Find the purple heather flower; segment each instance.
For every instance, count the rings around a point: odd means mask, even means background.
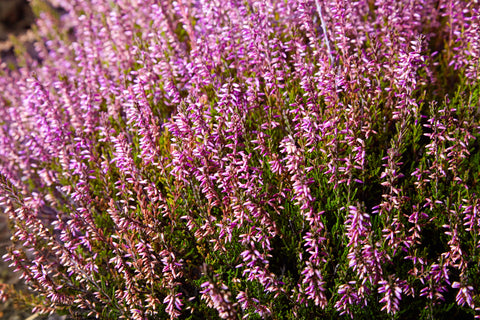
[[[202,291],[200,292],[202,295],[202,299],[206,301],[208,306],[213,308],[217,310],[221,319],[237,319],[237,314],[235,308],[236,304],[231,301],[231,295],[229,291],[227,286],[223,284],[218,285],[207,281],[201,285]]]
[[[458,305],[462,306],[466,303],[470,308],[475,309],[475,304],[474,304],[472,295],[475,289],[471,286],[464,286],[459,283],[460,282],[455,282],[453,283],[452,284],[452,288],[459,289],[458,293],[456,297],[456,302],[457,300]]]
[[[385,303],[381,310],[386,310],[390,314],[394,314],[399,311],[399,303],[401,299],[402,288],[399,284],[399,279],[396,277],[393,281],[389,281],[383,280],[379,282],[380,288],[379,286],[378,292],[384,294],[382,300],[381,298],[380,303]]]

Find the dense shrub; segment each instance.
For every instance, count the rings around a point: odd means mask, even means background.
[[[96,1],[58,1],[67,13],[61,16],[42,10],[35,28],[37,54],[32,58],[17,44],[19,66],[2,64],[0,80],[0,196],[11,221],[14,245],[6,257],[38,295],[30,302],[38,311],[68,312],[80,319],[161,319],[165,318],[206,319],[270,318],[274,319],[353,318],[432,318],[480,315],[480,202],[479,87],[480,23],[478,1],[430,0],[331,0],[248,0]]]

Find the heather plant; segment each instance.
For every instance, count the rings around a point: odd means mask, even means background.
[[[225,1],[182,0],[172,1],[58,1],[67,13],[60,16],[41,9],[35,26],[36,56],[29,56],[17,42],[18,66],[2,64],[0,79],[0,204],[11,221],[13,247],[5,257],[37,294],[29,303],[40,312],[64,312],[80,319],[157,319],[170,318],[203,319],[423,318],[480,317],[480,232],[479,59],[479,1],[388,0],[328,1],[315,0]]]

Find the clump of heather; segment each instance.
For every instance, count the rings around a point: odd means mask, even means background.
[[[13,246],[5,257],[38,295],[31,304],[39,312],[67,312],[78,319],[241,318],[303,319],[322,318],[397,318],[480,317],[480,160],[479,9],[478,1],[386,0],[152,1],[57,1],[68,12],[62,16],[40,11],[36,26],[36,56],[19,55],[18,66],[0,65],[0,205],[11,220]]]

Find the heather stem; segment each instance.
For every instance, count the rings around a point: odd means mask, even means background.
[[[323,33],[327,48],[328,52],[328,54],[331,66],[333,67],[334,65],[333,54],[332,56],[330,44],[327,32],[326,24],[324,19],[323,16],[320,3],[319,4],[319,0],[315,0],[317,11],[319,15],[321,21]]]

